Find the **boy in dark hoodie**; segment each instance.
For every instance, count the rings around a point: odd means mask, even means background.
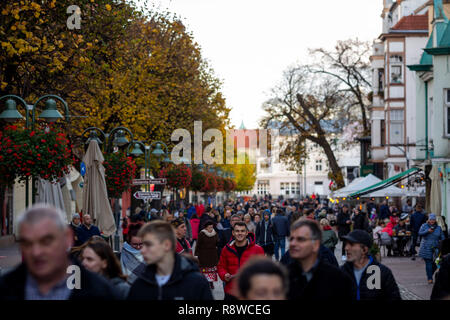
[[[204,276],[200,273],[197,265],[191,260],[175,252],[177,242],[173,228],[168,222],[156,220],[148,223],[142,227],[138,235],[143,241],[142,254],[147,265],[142,267],[139,278],[133,283],[127,300],[212,300],[213,298],[208,282]]]

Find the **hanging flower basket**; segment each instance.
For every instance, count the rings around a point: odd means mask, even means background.
[[[234,181],[234,180],[227,178],[225,179],[224,180],[224,188],[223,186],[224,191],[228,193],[229,192],[233,191],[235,189],[236,185]]]
[[[170,165],[160,171],[159,176],[161,178],[167,178],[167,184],[170,188],[177,189],[189,188],[192,178],[192,174],[190,168],[183,164],[179,165]]]
[[[215,174],[207,173],[206,174],[205,184],[201,191],[207,193],[213,192],[216,191],[217,187],[217,182]]]
[[[108,192],[108,196],[111,198],[121,198],[123,192],[130,190],[132,185],[132,181],[135,177],[137,167],[134,160],[130,157],[128,157],[122,153],[118,152],[116,153],[108,154],[104,156],[105,160],[103,164],[105,168],[105,176]]]
[[[201,191],[207,181],[207,174],[201,171],[195,170],[192,174],[192,179],[191,184],[190,186],[191,190],[196,192]]]
[[[216,191],[219,192],[224,191],[224,189],[225,179],[219,176],[216,176],[216,180],[217,184]]]
[[[20,181],[24,181],[29,177],[41,178],[47,180],[52,181],[61,177],[69,173],[69,167],[74,161],[73,156],[71,151],[72,147],[66,135],[58,127],[53,127],[41,126],[34,130],[28,129],[22,129],[15,126],[6,126],[0,133],[0,184],[11,186],[17,177]]]

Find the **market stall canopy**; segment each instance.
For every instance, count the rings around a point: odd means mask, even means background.
[[[370,194],[373,194],[376,192],[390,187],[404,179],[405,179],[418,173],[422,169],[418,168],[412,168],[401,173],[367,187],[359,190],[350,194],[349,197],[353,198],[360,197]],[[406,196],[410,195],[404,189],[396,188],[402,190],[401,195],[394,195],[386,194],[389,196]],[[372,195],[372,197],[376,197],[374,196]]]
[[[333,198],[341,198],[346,197],[352,193],[357,192],[355,191],[361,190],[377,183],[381,181],[379,178],[371,174],[368,175],[364,177],[360,177],[355,179],[349,184],[345,187],[337,190],[333,192],[330,196]]]

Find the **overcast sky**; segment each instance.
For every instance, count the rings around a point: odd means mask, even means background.
[[[227,100],[227,105],[232,108],[231,115],[232,124],[238,127],[243,119],[246,128],[257,128],[259,119],[264,115],[260,105],[268,98],[269,91],[280,79],[283,71],[291,64],[308,60],[308,48],[326,47],[331,48],[337,40],[344,40],[350,38],[373,41],[381,32],[381,20],[382,0],[210,0],[152,0],[155,4],[180,16],[187,27],[193,34],[195,41],[201,46],[203,57],[207,59],[219,78],[223,81],[223,92]]]

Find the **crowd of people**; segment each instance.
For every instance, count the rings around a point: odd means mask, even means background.
[[[348,301],[357,300],[373,300],[392,301],[401,299],[400,291],[391,270],[376,259],[380,246],[386,246],[389,255],[410,255],[414,260],[419,245],[418,256],[424,259],[428,281],[432,284],[435,276],[432,299],[450,299],[449,269],[450,260],[447,229],[437,226],[435,214],[425,214],[418,203],[413,210],[410,201],[399,211],[395,205],[384,202],[378,205],[371,200],[353,205],[331,205],[318,199],[286,200],[266,197],[260,198],[228,200],[215,206],[201,203],[190,204],[185,208],[170,208],[163,204],[161,209],[144,210],[140,208],[122,222],[123,244],[120,252],[115,252],[88,215],[74,215],[70,225],[65,225],[58,209],[40,204],[28,209],[21,217],[19,223],[20,246],[23,259],[22,265],[0,278],[0,299],[23,299],[30,300],[65,299],[174,300],[212,300],[214,287],[222,282],[225,300],[246,300],[287,299]],[[81,273],[80,288],[71,289],[66,284],[70,276],[65,270],[72,265],[78,266]],[[342,266],[338,262],[335,253],[338,242],[342,240]],[[373,270],[378,270],[379,279],[372,279]]]

